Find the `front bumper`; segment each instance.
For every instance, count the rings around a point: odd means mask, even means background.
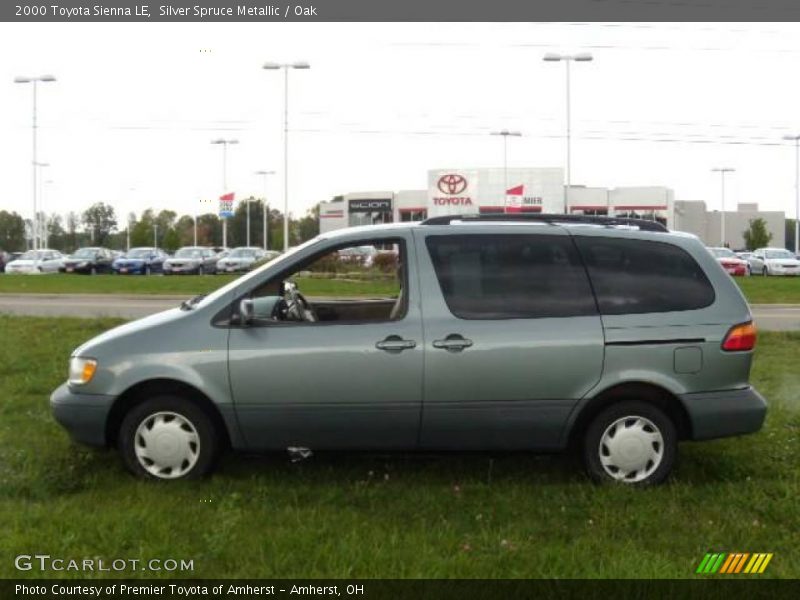
[[[679,396],[690,418],[693,440],[704,440],[752,433],[761,429],[767,412],[767,402],[752,386],[744,389],[686,394]]]
[[[115,397],[107,395],[87,394],[78,394],[71,391],[66,382],[54,391],[50,398],[51,410],[56,421],[67,430],[70,435],[75,441],[94,446],[106,446],[106,421]]]
[[[127,264],[123,264],[121,265],[116,265],[112,266],[112,270],[117,274],[142,274],[145,272],[146,266],[142,264],[129,265]]]

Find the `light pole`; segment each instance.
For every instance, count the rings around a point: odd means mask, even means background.
[[[796,168],[795,179],[795,207],[796,211],[795,216],[794,254],[800,254],[800,134],[794,135],[784,135],[783,140],[795,141],[795,163]]]
[[[32,109],[32,156],[33,178],[33,248],[36,249],[38,238],[36,224],[38,220],[37,203],[37,131],[38,127],[37,118],[37,87],[38,83],[55,82],[56,78],[52,75],[43,75],[36,77],[18,76],[14,78],[14,83],[32,83],[33,94]]]
[[[43,229],[43,248],[49,248],[49,236],[48,223],[46,213],[44,213],[44,208],[42,210],[44,218]],[[48,179],[43,182],[43,185],[40,193],[43,199],[44,196],[44,190],[45,186],[53,184],[55,182],[51,179]],[[44,207],[44,203],[42,199],[42,206]]]
[[[508,176],[507,155],[507,143],[508,137],[520,137],[522,136],[521,132],[503,129],[503,130],[495,132],[491,132],[490,135],[497,136],[502,136],[503,140],[503,166],[504,188],[504,207],[506,204],[506,200],[508,192]]]
[[[735,172],[735,169],[726,167],[711,168],[711,172],[719,172],[721,176],[721,246],[725,247],[725,181],[725,173]]]
[[[264,177],[264,196],[262,208],[263,244],[264,250],[268,250],[268,214],[267,197],[268,187],[267,180],[268,176],[275,174],[275,171],[260,170],[255,172],[256,175],[260,175]]]
[[[222,145],[223,149],[223,194],[228,193],[227,186],[227,149],[228,145],[234,145],[240,143],[235,139],[224,139],[220,138],[211,141],[211,144]],[[227,248],[227,217],[223,217],[223,246]]]
[[[289,210],[288,191],[288,88],[288,77],[289,69],[310,69],[309,63],[301,61],[292,63],[281,63],[267,62],[261,68],[268,70],[284,70],[284,168],[283,172],[284,176],[284,208],[283,223],[284,251],[288,250],[289,244],[289,218],[288,214]]]
[[[34,229],[36,233],[40,248],[47,248],[46,229],[46,216],[43,217],[44,211],[44,196],[42,180],[42,171],[51,165],[45,162],[35,162],[35,168],[37,169],[38,205],[34,221]]]
[[[580,53],[572,55],[568,55],[552,53],[548,53],[543,57],[543,61],[552,62],[564,61],[566,68],[566,170],[565,213],[569,211],[569,194],[571,183],[571,106],[570,83],[570,63],[574,61],[577,62],[588,62],[593,60],[593,56],[589,53]]]

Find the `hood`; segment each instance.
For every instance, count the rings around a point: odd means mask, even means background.
[[[766,263],[774,265],[789,266],[799,266],[800,262],[796,259],[788,258],[777,258],[779,259],[772,258],[764,259]]]
[[[165,263],[169,264],[182,263],[192,263],[201,262],[202,260],[201,258],[191,257],[182,258],[178,257],[173,257],[166,260],[165,259]]]
[[[248,264],[253,262],[256,260],[252,257],[227,257],[219,260],[220,263],[227,264]]]
[[[721,257],[717,259],[720,263],[725,264],[731,264],[746,265],[748,264],[746,260],[736,257]]]
[[[114,260],[114,264],[124,264],[129,265],[145,263],[147,259],[141,258],[119,258]]]
[[[182,311],[178,306],[119,326],[99,335],[84,343],[73,351],[72,356],[92,356],[94,351],[100,346],[112,340],[116,341],[121,338],[151,329],[157,328],[168,322],[174,322],[182,315],[188,315],[192,311]]]
[[[36,266],[42,263],[42,261],[37,259],[18,259],[9,263],[8,266],[23,267],[27,267]]]

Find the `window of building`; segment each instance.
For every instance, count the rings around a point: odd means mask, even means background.
[[[581,316],[596,314],[596,308],[586,273],[573,242],[566,235],[497,235],[431,236],[425,239],[445,301],[453,315],[463,319],[501,319]]]
[[[399,211],[400,221],[403,222],[412,222],[425,220],[427,217],[427,209],[402,209]]]
[[[582,236],[577,236],[575,240],[587,266],[601,313],[611,315],[679,311],[698,309],[711,305],[715,298],[714,290],[702,269],[686,251],[671,244],[639,240]]]

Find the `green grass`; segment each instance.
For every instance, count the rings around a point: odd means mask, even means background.
[[[751,304],[767,304],[771,303],[786,304],[800,304],[800,277],[770,277],[753,276],[749,277],[738,277],[734,278]]]
[[[320,455],[294,465],[282,455],[267,457],[228,456],[210,480],[169,484],[140,482],[126,473],[114,452],[91,450],[73,444],[50,416],[46,396],[65,379],[66,358],[75,346],[119,321],[0,317],[0,557],[0,577],[36,577],[38,572],[15,572],[12,557],[21,553],[73,557],[194,559],[195,571],[174,576],[290,578],[327,577],[561,577],[696,578],[693,571],[707,550],[776,553],[763,578],[800,576],[797,529],[800,518],[800,402],[800,333],[761,333],[752,379],[771,403],[765,430],[755,435],[713,442],[682,444],[676,472],[669,485],[644,490],[590,485],[572,458],[522,455],[385,456],[371,455]],[[129,572],[121,574],[139,578],[154,574]]]
[[[68,274],[36,275],[4,275],[0,276],[0,293],[67,293],[90,294],[142,294],[171,295],[175,294],[189,296],[210,292],[235,279],[234,275],[208,275],[202,276],[192,275],[170,276],[126,276],[104,275],[89,276]],[[300,278],[294,278],[305,296],[349,296],[372,295],[383,296],[397,293],[397,284],[392,281],[381,280],[375,281],[332,279]]]

